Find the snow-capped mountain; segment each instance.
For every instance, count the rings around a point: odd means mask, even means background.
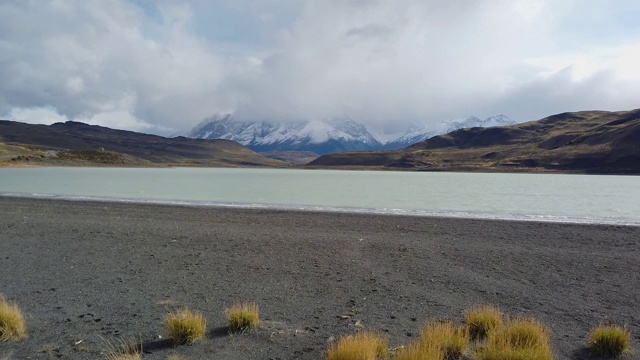
[[[452,132],[463,128],[482,127],[507,126],[516,124],[516,122],[504,115],[497,115],[482,119],[472,116],[463,119],[444,121],[435,127],[429,127],[418,125],[414,125],[403,135],[395,140],[389,141],[384,144],[384,149],[390,150],[401,149],[425,140],[432,137]]]
[[[347,118],[322,121],[293,122],[283,121],[244,121],[234,119],[231,114],[223,114],[206,119],[188,133],[186,137],[205,139],[226,139],[238,142],[257,152],[276,151],[310,151],[321,155],[335,152],[372,150],[381,148],[382,144],[371,135],[364,125]]]
[[[245,121],[236,119],[230,114],[219,114],[203,121],[186,134],[186,137],[204,139],[225,139],[235,141],[257,152],[280,151],[309,151],[321,155],[330,153],[348,151],[391,150],[404,148],[437,135],[445,134],[462,128],[504,126],[516,124],[516,122],[503,115],[492,116],[485,119],[480,119],[474,116],[463,119],[445,121],[434,127],[414,125],[399,137],[376,131],[377,137],[373,136],[364,125],[348,118],[340,118],[331,120],[298,122],[282,121]]]

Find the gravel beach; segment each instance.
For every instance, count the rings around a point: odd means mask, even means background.
[[[511,316],[534,316],[550,327],[557,359],[587,359],[584,347],[590,329],[599,324],[624,324],[631,330],[637,359],[640,348],[640,227],[480,220],[398,216],[170,206],[0,197],[0,293],[19,304],[27,319],[28,338],[20,342],[0,342],[0,359],[100,359],[108,342],[133,339],[145,343],[145,359],[165,359],[171,354],[181,354],[187,359],[323,359],[330,339],[365,328],[388,333],[392,348],[413,342],[426,320],[447,319],[462,323],[464,310],[479,304],[494,304]],[[209,337],[191,346],[173,346],[165,333],[164,318],[167,312],[184,306],[202,311],[208,320]],[[260,305],[262,322],[257,330],[229,336],[225,328],[224,308],[239,301],[253,301]]]

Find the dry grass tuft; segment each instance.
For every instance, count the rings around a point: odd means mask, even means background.
[[[535,319],[531,318],[529,319],[517,319],[508,321],[503,328],[489,332],[485,346],[478,351],[478,360],[553,360],[554,356],[551,350],[549,330],[541,323]]]
[[[169,336],[177,343],[184,344],[191,344],[205,337],[207,325],[206,320],[201,312],[189,310],[187,307],[168,314],[166,318],[166,324]]]
[[[227,317],[227,325],[230,332],[241,332],[256,327],[260,321],[259,316],[259,306],[254,303],[242,303],[240,304],[236,304],[226,309],[225,313]]]
[[[327,360],[365,360],[388,359],[389,355],[388,346],[388,337],[377,333],[367,331],[363,331],[349,336],[342,337],[331,345],[328,351]]]
[[[443,350],[435,345],[419,341],[405,347],[398,349],[394,358],[396,360],[445,360],[446,356]]]
[[[142,343],[138,340],[134,338],[128,339],[119,339],[113,342],[106,340],[104,340],[106,344],[106,349],[104,353],[107,360],[141,360],[143,352]]]
[[[588,345],[589,350],[596,355],[606,357],[618,357],[625,354],[631,354],[632,352],[630,345],[631,337],[631,333],[627,330],[618,326],[598,326],[592,331]]]
[[[464,315],[470,336],[475,339],[485,339],[491,331],[499,328],[503,322],[503,313],[496,307],[489,305],[481,305],[465,311]]]
[[[461,358],[468,348],[470,341],[469,333],[466,327],[459,327],[455,326],[450,322],[434,322],[428,323],[421,333],[419,342],[423,344],[425,348],[429,348],[434,347],[441,350],[446,359],[454,359]]]
[[[24,317],[16,303],[6,301],[4,297],[0,293],[0,342],[12,340],[20,340],[26,337],[26,327]]]

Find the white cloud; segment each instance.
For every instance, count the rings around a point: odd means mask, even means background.
[[[115,110],[111,111],[107,111],[98,113],[86,119],[80,118],[79,121],[93,125],[97,125],[119,129],[124,129],[141,132],[146,132],[150,130],[163,131],[167,131],[171,130],[157,125],[153,125],[137,118],[131,114],[131,112],[124,110]]]
[[[33,124],[44,124],[48,125],[59,122],[65,122],[69,120],[66,116],[59,114],[54,108],[46,107],[33,107],[31,108],[13,108],[8,114],[8,119],[14,121]]]
[[[0,32],[7,35],[0,43],[0,78],[7,80],[0,82],[0,113],[9,113],[11,109],[49,106],[54,108],[69,119],[104,119],[112,114],[127,120],[111,122],[137,129],[165,133],[172,129],[181,128],[216,111],[218,101],[214,91],[220,84],[224,70],[224,59],[211,50],[211,45],[189,33],[188,24],[192,15],[188,6],[162,7],[163,18],[160,23],[153,22],[137,7],[124,1],[59,1],[43,3],[13,1],[0,4]]]
[[[268,0],[257,2],[246,0],[158,0],[109,0],[57,0],[34,2],[7,0],[0,3],[0,112],[10,118],[46,122],[55,119],[70,119],[108,126],[166,134],[191,127],[203,118],[219,112],[234,111],[239,117],[258,118],[314,119],[347,116],[362,122],[384,124],[414,122],[428,123],[470,115],[487,116],[502,112],[518,120],[531,120],[557,112],[586,109],[625,109],[638,107],[640,71],[640,30],[634,19],[640,6],[622,0],[611,6],[598,1],[502,0],[388,0]]]

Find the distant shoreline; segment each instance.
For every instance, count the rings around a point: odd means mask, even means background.
[[[43,195],[4,193],[0,192],[0,198],[17,199],[25,199],[79,203],[88,203],[125,204],[144,206],[151,206],[188,207],[221,210],[245,210],[289,212],[299,212],[311,215],[318,214],[350,214],[357,215],[414,217],[421,218],[450,219],[489,221],[496,221],[582,225],[599,225],[640,227],[640,223],[617,220],[596,219],[564,218],[550,216],[546,217],[540,216],[524,216],[492,214],[482,214],[463,212],[433,212],[418,210],[399,210],[349,208],[339,207],[288,205],[256,204],[210,202],[203,201],[199,202],[195,201],[175,200],[137,199],[77,196]]]
[[[623,172],[590,172],[582,170],[558,170],[548,169],[519,167],[501,168],[480,168],[472,167],[450,168],[390,168],[382,166],[324,166],[300,164],[291,164],[287,166],[242,166],[232,165],[226,166],[192,165],[164,163],[154,163],[142,165],[138,164],[132,164],[131,166],[97,163],[32,162],[6,162],[0,162],[0,168],[44,168],[49,167],[72,168],[88,167],[133,169],[138,168],[240,168],[254,169],[258,168],[281,169],[320,170],[355,171],[377,171],[386,172],[390,171],[399,172],[430,172],[437,173],[441,172],[464,173],[520,174],[555,174],[578,175],[593,175],[640,176],[640,173],[632,172],[627,173]]]

